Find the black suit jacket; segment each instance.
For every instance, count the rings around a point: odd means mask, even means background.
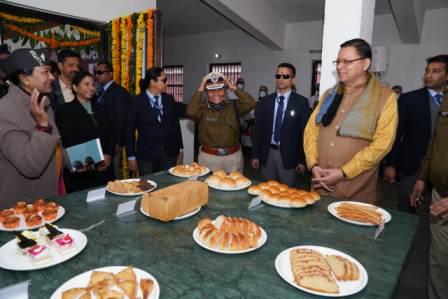
[[[113,127],[115,140],[118,145],[122,146],[126,146],[126,128],[129,109],[131,103],[131,99],[129,93],[121,86],[113,82],[107,89],[104,93],[102,97],[102,104],[106,108],[110,122]]]
[[[53,110],[56,114],[57,108],[57,107],[61,105],[66,103],[63,95],[61,87],[59,82],[59,78],[56,78],[56,79],[52,81],[52,92],[49,94],[50,104]]]
[[[57,106],[57,112],[55,115],[55,120],[61,136],[62,144],[64,148],[83,143],[93,139],[100,138],[103,153],[112,156],[114,155],[114,144],[113,132],[110,126],[110,122],[108,118],[106,110],[102,106],[92,103],[93,115],[89,115],[76,97],[72,102]]]
[[[398,100],[399,122],[395,141],[391,151],[386,159],[386,165],[395,166],[397,171],[405,175],[413,175],[419,170],[421,161],[427,149],[432,134],[431,130],[431,120],[430,105],[431,97],[427,88],[422,88],[401,95]]]
[[[183,146],[179,118],[175,108],[175,102],[173,96],[162,92],[162,98],[163,111],[162,122],[158,122],[155,110],[152,107],[147,93],[144,91],[140,94],[132,98],[132,102],[129,114],[127,130],[126,148],[128,156],[136,156],[137,160],[149,161],[160,158],[163,150],[170,157],[176,157]],[[138,131],[137,145],[135,139],[135,130]]]
[[[303,147],[303,133],[310,115],[310,109],[308,105],[308,100],[304,97],[295,93],[291,93],[288,102],[284,116],[282,125],[282,129],[280,139],[280,150],[283,166],[287,169],[296,167],[299,164],[305,164],[305,157]],[[261,99],[255,110],[256,123],[254,128],[252,154],[254,159],[259,159],[262,166],[266,165],[270,147],[273,130],[273,125],[275,109],[275,101],[278,93],[273,93]]]

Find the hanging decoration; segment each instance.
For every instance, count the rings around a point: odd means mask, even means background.
[[[136,38],[135,69],[137,70],[135,74],[135,93],[138,94],[140,93],[140,81],[142,78],[142,73],[141,75],[143,64],[143,45],[145,29],[145,14],[139,12],[137,21]]]

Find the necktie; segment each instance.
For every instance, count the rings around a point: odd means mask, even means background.
[[[276,114],[274,132],[274,140],[277,144],[280,142],[280,138],[282,125],[283,107],[284,103],[283,104],[284,98],[284,96],[279,96],[278,99],[277,111]]]
[[[154,107],[158,121],[161,122],[162,120],[162,114],[163,114],[161,105],[159,103],[159,96],[154,96],[155,100],[154,105]]]
[[[437,94],[433,96],[434,103],[438,106],[440,106],[442,102],[442,94]]]
[[[101,88],[98,92],[97,96],[98,100],[97,102],[102,105],[104,101],[103,94],[104,96],[104,88]]]

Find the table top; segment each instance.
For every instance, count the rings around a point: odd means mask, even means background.
[[[317,297],[299,290],[289,285],[277,274],[274,263],[278,254],[287,248],[300,245],[313,245],[333,248],[348,254],[362,263],[370,276],[366,288],[351,298],[390,298],[397,282],[418,223],[417,216],[390,210],[392,221],[388,223],[382,236],[374,240],[375,227],[362,227],[340,221],[327,212],[327,206],[337,199],[323,198],[314,205],[299,209],[285,209],[268,206],[250,212],[247,208],[252,197],[245,190],[233,192],[220,191],[209,188],[209,203],[197,214],[184,220],[165,223],[147,217],[140,213],[140,202],[136,207],[136,213],[118,218],[115,214],[117,205],[131,199],[106,193],[106,200],[86,203],[86,190],[55,199],[66,209],[66,214],[54,224],[62,228],[82,229],[105,219],[103,224],[85,233],[88,239],[87,247],[77,256],[61,264],[41,270],[23,272],[0,269],[0,288],[26,280],[31,280],[30,298],[48,298],[64,282],[81,273],[99,267],[122,265],[131,265],[149,272],[158,280],[161,289],[160,298],[312,298]],[[239,255],[226,255],[212,252],[202,248],[194,242],[192,234],[199,220],[206,217],[215,218],[220,214],[247,218],[259,224],[267,233],[268,239],[265,245],[256,251]],[[147,177],[157,182],[159,189],[185,180],[166,174]],[[0,245],[5,244],[15,236],[9,232],[0,232]]]

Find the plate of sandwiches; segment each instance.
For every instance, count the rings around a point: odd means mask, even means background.
[[[200,212],[201,208],[201,206],[183,215],[181,215],[175,218],[174,221],[182,220],[187,218],[191,217]],[[140,212],[144,215],[148,217],[152,218],[150,214],[145,211],[144,211],[142,207],[140,207]]]
[[[294,188],[290,188],[288,185],[279,183],[278,181],[273,180],[269,180],[269,181],[255,185],[249,186],[248,193],[252,195],[256,195],[264,202],[269,205],[281,208],[303,208],[309,205],[311,205],[320,200],[320,195],[316,192],[311,192]]]
[[[54,201],[46,201],[43,199],[37,199],[31,204],[21,201],[18,202],[8,209],[0,210],[0,230],[5,231],[17,231],[38,228],[48,223],[54,222],[61,218],[65,213],[65,209],[56,202]]]
[[[0,267],[5,269],[17,271],[27,271],[41,269],[53,266],[61,263],[72,258],[81,252],[85,247],[87,243],[87,238],[82,232],[71,229],[60,229],[50,224],[46,224],[37,231],[24,231],[16,234],[16,238],[3,245],[0,249]]]
[[[111,266],[94,269],[85,272],[74,277],[63,284],[52,294],[51,299],[68,299],[91,298],[121,298],[132,299],[136,298],[149,299],[155,299],[159,298],[160,292],[160,288],[158,283],[154,276],[143,270],[129,266]]]
[[[255,223],[245,218],[231,217],[220,215],[214,220],[207,218],[200,220],[196,228],[193,233],[193,240],[200,246],[211,251],[224,254],[242,254],[257,250],[265,244],[267,240],[267,234],[262,228]]]
[[[329,248],[317,246],[297,246],[285,250],[280,253],[275,260],[275,266],[278,274],[288,283],[294,287],[308,293],[316,295],[331,297],[344,297],[352,295],[359,292],[366,287],[368,280],[368,276],[367,272],[361,263],[349,255],[337,250]]]
[[[348,201],[340,201],[332,203],[328,206],[328,210],[332,215],[341,220],[350,223],[363,226],[376,226],[382,223],[387,223],[392,220],[392,216],[387,211],[374,205],[369,204],[360,202]]]
[[[189,178],[195,176],[199,177],[208,174],[210,171],[210,169],[195,162],[190,163],[192,164],[186,165],[177,165],[169,169],[168,171],[171,175],[183,178]]]
[[[127,179],[123,180],[117,180],[108,182],[106,189],[110,193],[121,196],[136,196],[141,195],[147,192],[150,192],[157,188],[157,183],[151,180],[141,179]]]
[[[223,191],[236,191],[244,189],[250,186],[252,182],[240,172],[232,172],[228,174],[223,170],[215,170],[212,175],[207,178],[204,182],[208,184],[211,188]]]

